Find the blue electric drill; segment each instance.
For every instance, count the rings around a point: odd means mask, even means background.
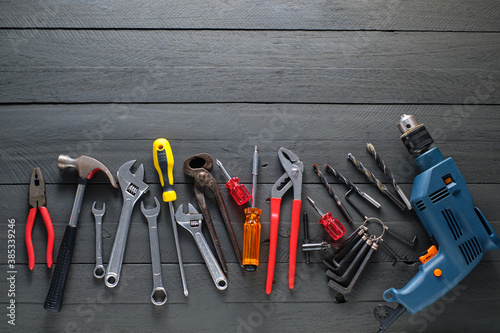
[[[415,211],[434,244],[420,259],[422,263],[416,276],[402,289],[391,288],[384,292],[383,296],[386,301],[399,303],[397,308],[393,309],[385,305],[380,305],[374,309],[375,318],[380,322],[380,332],[385,331],[405,310],[414,315],[443,296],[467,276],[479,262],[487,250],[498,249],[500,245],[500,239],[478,208],[473,207],[473,201],[464,179],[452,158],[445,159],[437,147],[428,150],[433,140],[424,125],[419,123],[413,115],[403,115],[400,120],[398,126],[402,134],[401,138],[410,153],[417,156],[415,161],[421,172],[414,180],[410,201]]]

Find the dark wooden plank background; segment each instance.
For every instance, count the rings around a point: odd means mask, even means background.
[[[359,205],[403,235],[420,237],[416,249],[410,250],[388,238],[396,250],[414,259],[431,244],[414,213],[401,212],[348,163],[345,156],[350,151],[381,176],[365,146],[368,141],[374,144],[409,195],[417,169],[399,139],[396,123],[402,113],[414,114],[427,126],[444,155],[453,157],[467,180],[475,201],[496,231],[500,232],[499,126],[500,122],[500,3],[494,0],[416,1],[391,0],[277,1],[265,2],[209,0],[155,2],[123,1],[68,2],[63,0],[35,1],[0,1],[0,209],[2,216],[0,242],[6,250],[8,218],[17,220],[16,327],[8,326],[5,314],[0,326],[1,331],[163,331],[188,332],[350,331],[373,332],[379,327],[371,312],[389,286],[402,287],[418,271],[418,265],[394,264],[388,253],[378,251],[345,304],[334,303],[335,293],[328,288],[321,261],[325,254],[313,253],[310,266],[299,252],[295,291],[287,288],[288,246],[291,195],[284,196],[274,289],[269,297],[264,291],[269,239],[269,199],[271,186],[283,171],[275,153],[282,145],[296,152],[305,163],[303,194],[314,198],[320,207],[340,215],[310,166],[330,162],[384,205],[378,213],[360,200]],[[39,217],[33,232],[36,256],[35,271],[29,271],[23,237],[28,208],[28,185],[32,167],[41,166],[47,185],[48,207],[56,230],[56,254],[70,213],[76,185],[76,175],[56,169],[58,154],[89,155],[102,161],[114,172],[125,162],[134,158],[144,164],[151,193],[144,197],[148,203],[162,192],[150,157],[152,141],[160,136],[170,139],[176,160],[174,171],[178,203],[194,202],[191,180],[182,173],[182,161],[193,153],[206,152],[223,161],[229,171],[250,187],[252,148],[258,144],[261,156],[257,204],[263,209],[261,263],[255,274],[241,272],[215,206],[210,203],[229,268],[229,289],[217,292],[192,238],[181,230],[180,235],[190,295],[183,297],[167,209],[161,211],[159,228],[164,281],[170,301],[159,308],[150,303],[151,273],[147,226],[138,208],[134,211],[120,286],[110,290],[92,276],[94,261],[94,223],[90,209],[93,201],[105,201],[108,209],[104,218],[104,260],[108,261],[121,208],[121,194],[106,184],[106,178],[98,174],[87,188],[81,212],[75,253],[62,312],[56,315],[42,309],[52,272],[44,266],[45,231]],[[500,251],[487,253],[482,263],[447,296],[419,314],[403,316],[391,330],[395,331],[498,331]],[[221,186],[235,230],[241,245],[243,213]],[[314,211],[305,203],[302,209],[311,215],[311,240],[327,239]],[[7,305],[7,252],[0,257],[2,309]],[[346,188],[337,182],[333,187],[340,193]],[[214,169],[214,176],[222,183],[222,173]]]

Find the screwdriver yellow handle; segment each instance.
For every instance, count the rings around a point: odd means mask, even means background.
[[[243,264],[245,270],[251,272],[256,270],[259,263],[260,236],[261,232],[261,228],[260,217],[262,210],[258,208],[245,208],[246,220],[244,226],[243,255],[242,265]]]
[[[159,175],[160,181],[163,188],[163,193],[162,197],[164,202],[176,201],[176,193],[173,187],[173,172],[174,160],[171,148],[168,139],[160,138],[155,140],[153,146],[153,158],[155,167]]]

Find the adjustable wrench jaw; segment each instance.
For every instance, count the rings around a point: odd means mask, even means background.
[[[179,206],[175,215],[177,223],[184,228],[194,235],[197,232],[201,232],[202,218],[202,214],[198,213],[194,206],[193,207],[189,202],[188,207],[188,214],[183,213],[183,206],[182,204]]]
[[[124,201],[132,201],[133,206],[141,196],[149,190],[149,186],[143,182],[144,174],[144,168],[142,164],[138,167],[134,175],[131,171],[131,167],[135,164],[136,160],[131,160],[131,161],[124,163],[119,169],[117,173],[117,177],[121,188]]]

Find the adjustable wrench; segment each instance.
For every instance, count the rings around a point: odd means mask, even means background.
[[[162,305],[166,303],[167,299],[167,294],[162,282],[162,270],[161,265],[159,241],[157,225],[157,220],[160,210],[160,204],[157,198],[155,197],[156,206],[151,209],[145,209],[144,202],[141,202],[141,210],[143,214],[147,219],[149,232],[152,265],[153,281],[153,290],[151,294],[151,300],[154,305]]]
[[[142,164],[137,168],[135,175],[130,171],[131,167],[135,164],[136,160],[132,160],[123,164],[119,169],[117,173],[117,177],[119,182],[123,197],[123,204],[118,226],[110,258],[105,277],[105,283],[107,287],[113,288],[118,284],[123,260],[133,207],[137,201],[150,187],[143,182],[144,174],[144,168]]]
[[[190,232],[194,238],[197,245],[204,259],[208,269],[218,290],[223,290],[227,288],[227,280],[216,259],[209,247],[202,233],[202,215],[198,213],[196,209],[189,203],[188,205],[189,209],[189,214],[183,214],[183,207],[181,204],[178,208],[175,216],[178,224]]]
[[[95,218],[96,240],[96,265],[94,271],[94,276],[99,279],[104,277],[105,273],[105,269],[103,265],[102,250],[102,218],[105,213],[106,209],[105,203],[103,203],[102,209],[98,210],[96,207],[96,202],[94,202],[92,208],[92,212]]]

